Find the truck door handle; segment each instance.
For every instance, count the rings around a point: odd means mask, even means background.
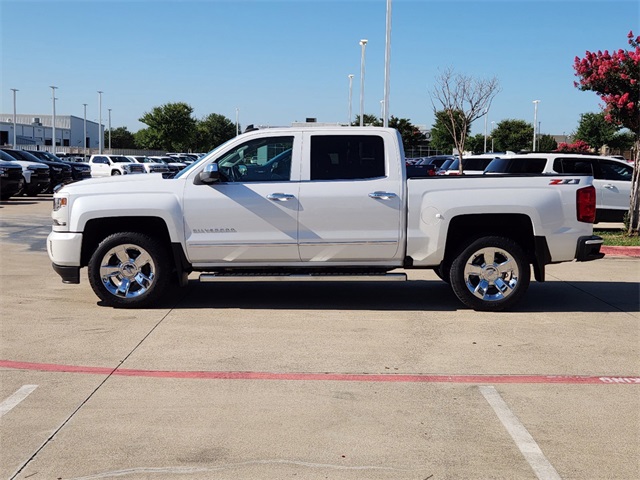
[[[267,195],[267,198],[271,200],[278,201],[287,201],[291,199],[295,198],[294,195],[282,193],[274,193]]]
[[[398,196],[394,193],[389,192],[375,191],[377,192],[370,193],[367,195],[371,198],[377,199],[388,200],[394,198]]]
[[[610,189],[615,189],[615,186],[612,184],[607,184],[603,186],[605,187],[603,188]]]

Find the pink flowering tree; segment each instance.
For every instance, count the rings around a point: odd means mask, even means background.
[[[555,151],[562,153],[589,153],[591,150],[590,146],[585,141],[581,140],[577,140],[576,142],[570,144],[563,142],[560,143]]]
[[[639,170],[640,148],[640,37],[634,37],[633,32],[629,32],[628,37],[629,50],[586,52],[583,58],[575,57],[574,68],[579,81],[574,83],[576,87],[584,91],[592,91],[599,95],[604,104],[605,119],[615,125],[628,128],[633,134],[635,138],[633,151],[634,171],[632,179],[631,198],[629,216],[629,235],[638,235],[639,213]]]

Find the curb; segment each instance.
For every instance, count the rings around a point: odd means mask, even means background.
[[[602,246],[600,250],[602,254],[603,253],[608,256],[612,256],[635,257],[640,258],[640,246]]]

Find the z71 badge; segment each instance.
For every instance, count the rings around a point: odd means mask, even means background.
[[[578,178],[575,178],[571,179],[552,179],[549,184],[550,185],[569,185],[580,184],[580,179]]]

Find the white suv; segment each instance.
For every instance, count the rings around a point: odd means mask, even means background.
[[[91,173],[92,177],[105,177],[118,175],[146,173],[144,166],[133,161],[125,156],[119,155],[101,155],[92,155],[88,163],[91,167]]]
[[[160,173],[164,175],[170,171],[169,167],[165,163],[156,162],[155,160],[145,156],[128,156],[126,157],[137,163],[142,164],[145,169],[146,173]]]
[[[631,180],[633,171],[632,165],[624,161],[613,158],[594,155],[551,153],[530,153],[495,159],[485,168],[485,173],[490,174],[504,173],[511,174],[586,174],[594,177],[593,185],[596,189],[596,222],[621,222],[630,205]]]

